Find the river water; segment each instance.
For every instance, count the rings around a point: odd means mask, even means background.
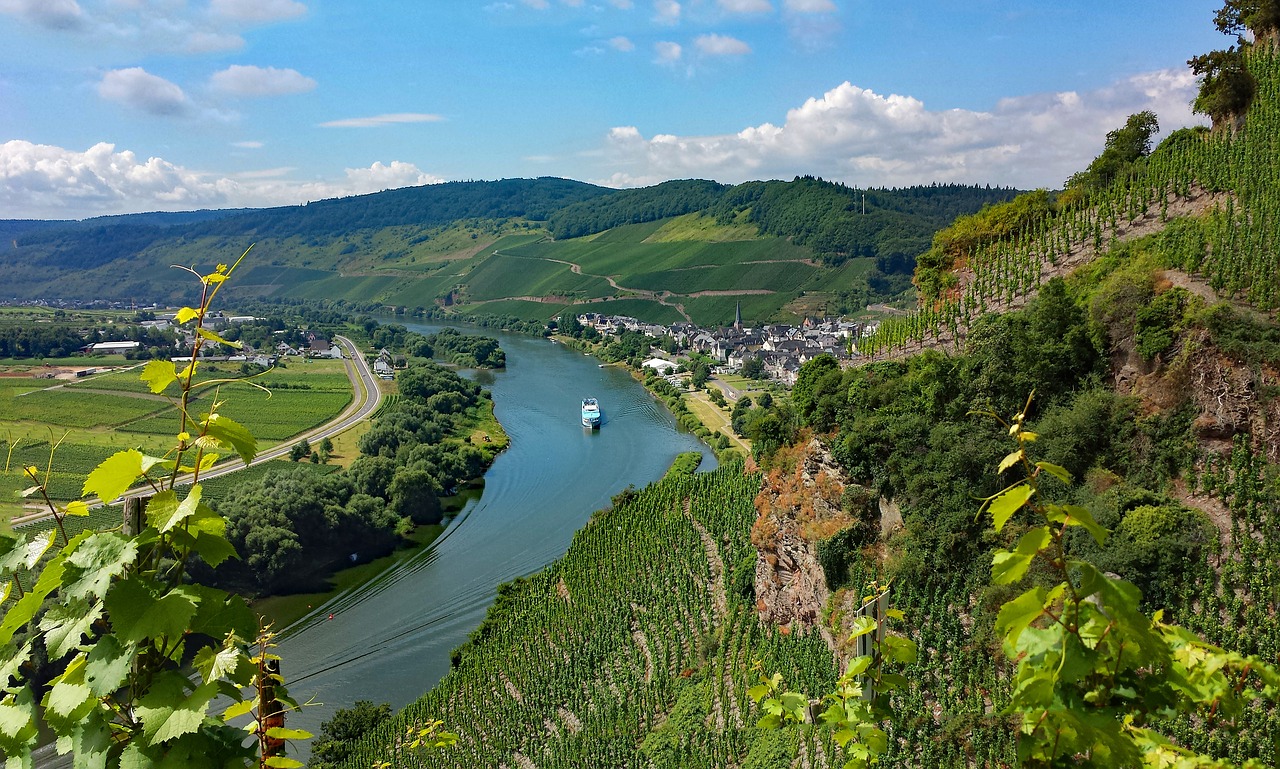
[[[290,628],[279,645],[291,696],[320,703],[290,716],[288,725],[316,732],[335,710],[361,699],[390,703],[396,710],[420,696],[449,672],[449,655],[481,621],[500,583],[535,572],[563,554],[577,529],[629,483],[641,487],[661,477],[679,452],[701,451],[705,470],[715,466],[714,456],[694,436],[677,428],[671,414],[622,368],[599,368],[597,360],[544,339],[464,328],[464,332],[498,336],[507,355],[507,370],[470,374],[493,394],[496,414],[512,443],[486,473],[483,494],[469,502],[441,537],[373,582],[339,596]],[[581,427],[579,402],[588,395],[600,399],[604,422],[597,432]],[[412,330],[429,333],[440,329],[436,326],[405,324]]]

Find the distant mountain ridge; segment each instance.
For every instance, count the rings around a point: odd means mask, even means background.
[[[550,177],[434,184],[279,208],[108,217],[78,222],[0,222],[10,246],[0,250],[0,302],[28,299],[177,301],[185,289],[167,265],[229,262],[254,243],[251,273],[234,282],[232,291],[264,298],[344,300],[352,304],[415,307],[446,305],[459,311],[546,320],[566,307],[625,300],[611,309],[656,321],[687,319],[713,323],[739,300],[749,320],[787,319],[805,314],[837,311],[909,294],[914,257],[928,248],[933,233],[961,214],[1013,198],[1017,190],[943,185],[892,190],[860,190],[810,177],[730,186],[707,180],[676,180],[645,188],[619,190]]]

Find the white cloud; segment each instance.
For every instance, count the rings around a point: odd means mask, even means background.
[[[265,23],[295,18],[305,14],[307,10],[306,6],[294,0],[211,0],[209,7],[210,13],[215,16],[247,23]]]
[[[789,12],[806,14],[811,13],[834,13],[837,9],[832,0],[783,0],[784,9]]]
[[[175,116],[187,113],[191,109],[191,104],[179,86],[161,77],[150,74],[140,67],[108,71],[103,77],[96,90],[102,98],[156,115]]]
[[[283,178],[293,169],[275,168],[232,175],[202,174],[155,157],[143,160],[130,151],[117,151],[113,144],[99,143],[82,152],[16,140],[0,144],[0,209],[17,218],[80,218],[109,214],[161,210],[186,210],[215,207],[257,207],[300,204],[308,201],[373,192],[390,188],[440,182],[444,179],[421,171],[416,165],[400,161],[376,162],[366,168],[348,168],[341,179],[301,182]]]
[[[81,27],[85,21],[85,15],[76,0],[0,0],[0,13],[12,15],[34,24],[56,30],[69,30]]]
[[[673,65],[680,61],[682,57],[683,49],[678,43],[667,41],[661,41],[654,44],[656,59],[656,63],[667,65]]]
[[[216,91],[236,96],[257,97],[303,93],[314,89],[317,85],[315,80],[305,76],[293,69],[266,68],[254,66],[233,65],[226,69],[213,74],[210,78],[210,87]]]
[[[674,25],[679,23],[682,11],[681,4],[675,0],[655,0],[654,5],[654,15],[653,20],[657,23],[665,25]]]
[[[386,165],[380,162],[373,163],[369,168],[357,169],[346,169],[348,188],[362,192],[372,192],[380,190],[436,183],[445,181],[440,177],[422,172],[416,165],[400,161],[394,161]]]
[[[631,40],[624,36],[617,36],[608,41],[609,46],[615,50],[622,52],[630,52],[634,50],[635,46]]]
[[[416,113],[392,113],[366,117],[342,119],[320,123],[320,127],[361,128],[379,127],[387,125],[407,123],[438,122],[442,121],[443,117],[434,114]]]
[[[773,7],[769,0],[717,0],[718,6],[723,10],[730,13],[742,13],[746,14],[761,13],[768,13],[773,11]]]
[[[604,183],[620,186],[645,185],[672,178],[701,177],[730,182],[811,174],[852,184],[890,186],[943,182],[1008,184],[1024,188],[1059,186],[1100,151],[1107,132],[1123,124],[1128,115],[1148,108],[1157,113],[1166,132],[1196,122],[1187,105],[1197,89],[1191,72],[1168,70],[1134,76],[1097,91],[1038,94],[1002,100],[992,111],[951,110],[930,112],[920,100],[902,95],[884,96],[846,82],[788,112],[782,125],[764,123],[729,134],[709,136],[656,135],[646,140],[635,127],[614,128],[604,141]]]
[[[624,10],[630,10],[633,6],[632,0],[609,0],[610,4],[619,9]]]
[[[265,143],[261,141],[240,141],[232,143],[232,146],[244,149],[260,149],[264,147]]]
[[[733,37],[716,34],[704,34],[697,37],[694,43],[699,52],[705,56],[720,56],[743,55],[751,53],[751,48],[747,43]]]
[[[241,49],[246,44],[240,32],[249,27],[295,19],[306,13],[306,6],[296,0],[212,0],[208,3],[190,3],[186,0],[0,0],[0,13],[58,32],[74,35],[75,45],[82,47],[124,47],[135,54],[156,51],[198,54]]]

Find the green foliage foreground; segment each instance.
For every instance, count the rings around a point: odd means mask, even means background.
[[[40,721],[56,734],[58,753],[73,753],[77,767],[301,767],[301,763],[283,756],[285,741],[311,735],[283,727],[282,712],[295,706],[284,691],[270,637],[242,598],[189,580],[189,568],[198,560],[215,567],[236,554],[225,533],[226,522],[203,502],[200,475],[228,452],[248,463],[256,455],[256,440],[243,426],[219,414],[216,400],[203,415],[188,410],[192,394],[196,383],[197,358],[186,365],[152,360],[141,376],[155,394],[177,388],[181,420],[173,449],[165,457],[149,457],[133,449],[113,454],[86,477],[82,499],[60,506],[49,499],[38,466],[23,469],[33,484],[25,493],[45,500],[57,526],[34,536],[0,537],[0,601],[6,608],[0,628],[0,743],[8,767],[30,767]],[[84,531],[68,540],[64,518],[87,515],[89,502],[114,500],[141,480],[152,492],[144,510],[121,530]],[[202,343],[226,341],[202,326],[205,313],[231,271],[223,265],[201,277],[201,302],[178,313],[179,323],[191,323],[197,335],[196,354]],[[42,681],[41,656],[56,674]],[[190,475],[191,487],[181,496],[178,481]],[[250,720],[245,729],[228,723],[236,718]]]

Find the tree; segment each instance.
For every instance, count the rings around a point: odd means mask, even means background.
[[[297,462],[307,455],[307,451],[300,442],[291,448],[289,456],[292,462]]]
[[[1158,119],[1153,112],[1144,111],[1130,116],[1124,126],[1108,133],[1103,152],[1091,162],[1087,170],[1072,177],[1068,182],[1068,187],[1080,187],[1088,189],[1103,189],[1111,185],[1114,180],[1128,175],[1139,160],[1150,154],[1153,138],[1159,131]]]
[[[751,356],[744,359],[741,372],[744,377],[758,380],[764,378],[764,374],[765,368],[763,359],[758,356]]]
[[[577,338],[582,337],[584,328],[578,317],[577,313],[572,311],[567,311],[560,316],[559,321],[559,327],[562,333]]]
[[[1215,16],[1215,25],[1220,32],[1229,35],[1235,35],[1242,45],[1247,42],[1244,34],[1247,29],[1258,39],[1274,37],[1280,29],[1280,3],[1276,0],[1226,0]]]
[[[357,741],[371,730],[391,719],[391,708],[387,702],[376,705],[367,700],[359,700],[350,708],[339,708],[330,719],[322,723],[321,732],[313,744],[310,766],[314,769],[330,769],[343,763],[351,755]]]
[[[1255,80],[1245,67],[1242,53],[1237,47],[1233,46],[1225,50],[1218,50],[1192,58],[1187,62],[1194,74],[1200,77],[1200,89],[1192,107],[1195,112],[1209,116],[1212,120],[1215,129],[1228,128],[1233,131],[1239,128],[1240,119],[1251,104],[1256,88]]]
[[[320,444],[321,451],[331,454],[334,450],[334,444],[330,437],[325,437]]]

